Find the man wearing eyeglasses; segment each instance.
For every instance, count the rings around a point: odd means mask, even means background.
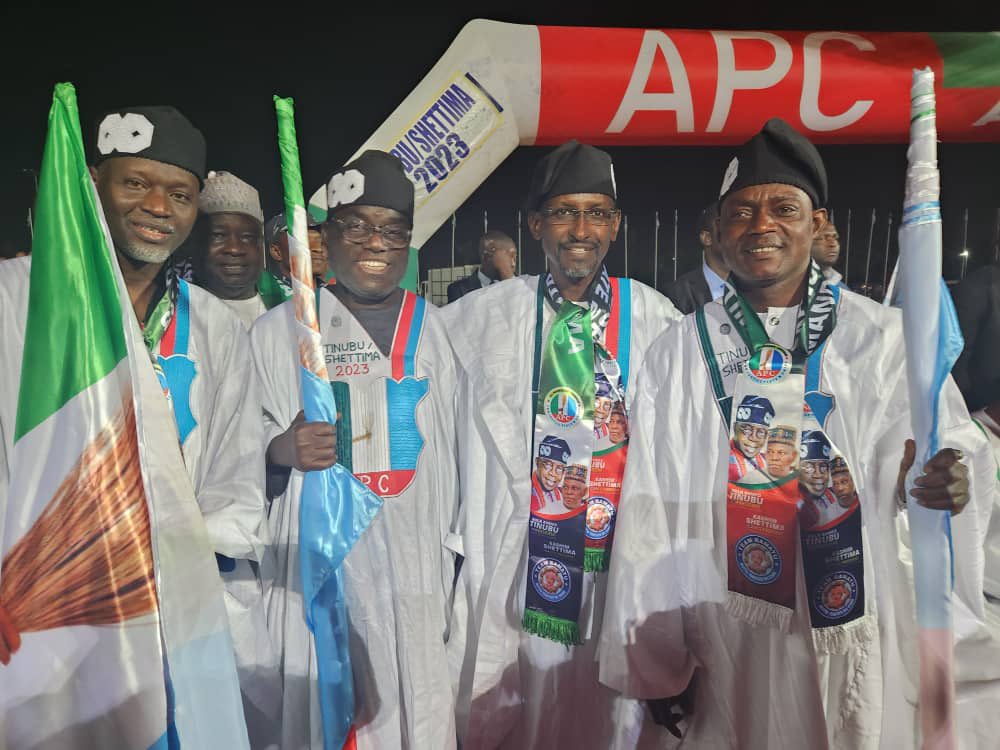
[[[281,748],[323,748],[315,652],[303,613],[298,555],[299,499],[305,472],[323,469],[338,461],[385,501],[377,516],[348,555],[342,567],[349,618],[358,748],[454,748],[455,724],[445,645],[448,603],[454,575],[454,557],[443,545],[457,508],[457,470],[454,443],[455,362],[437,308],[398,286],[406,269],[414,212],[414,189],[397,157],[370,149],[332,176],[325,190],[329,215],[322,229],[336,283],[318,290],[318,318],[326,364],[339,411],[336,425],[302,421],[297,346],[292,330],[293,308],[288,302],[266,313],[251,330],[251,348],[262,389],[272,504],[268,520],[274,542],[274,569],[263,574],[273,582],[268,601],[268,623],[283,657],[284,693],[280,744]]]
[[[621,220],[611,156],[591,146],[569,141],[544,156],[534,171],[527,199],[528,226],[547,260],[548,273],[501,281],[443,308],[460,367],[458,441],[462,474],[462,513],[450,542],[465,558],[458,578],[449,642],[458,699],[458,733],[463,746],[477,748],[610,747],[645,721],[641,705],[616,699],[616,693],[599,684],[595,656],[614,521],[628,446],[621,420],[614,426],[622,442],[612,445],[605,435],[610,413],[602,399],[624,399],[626,406],[647,346],[679,314],[667,298],[639,282],[610,277],[604,265]],[[574,511],[548,518],[531,507],[533,453],[550,434],[566,442],[575,463],[583,465],[590,498]],[[554,591],[543,576],[558,576],[562,585]]]
[[[731,446],[729,462],[729,482],[740,481],[748,472],[755,469],[766,474],[768,466],[763,452],[768,436],[768,431],[775,414],[774,408],[769,400],[759,396],[751,395],[744,398],[737,409],[733,441]]]

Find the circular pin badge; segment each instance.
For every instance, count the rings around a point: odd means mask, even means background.
[[[726,323],[720,324],[720,333],[723,335],[727,335],[732,331],[730,324]]]
[[[562,427],[569,427],[577,423],[582,415],[582,402],[578,394],[568,387],[557,387],[548,392],[544,398],[545,412],[554,423]]]
[[[747,373],[751,380],[761,384],[777,382],[791,371],[792,363],[792,356],[787,350],[771,344],[764,346],[751,356],[748,365]]]
[[[846,571],[836,571],[825,576],[815,588],[813,596],[813,603],[817,611],[828,619],[839,619],[848,615],[853,609],[858,599],[859,587],[858,582],[854,575]]]
[[[607,538],[613,527],[615,512],[615,506],[606,498],[598,496],[592,498],[588,503],[586,517],[586,538],[593,540],[599,540]]]
[[[570,571],[561,561],[549,558],[543,558],[536,563],[532,570],[531,578],[532,584],[539,596],[552,603],[560,602],[570,595],[571,587]]]
[[[741,537],[735,545],[736,564],[739,570],[748,580],[755,584],[762,585],[773,583],[780,576],[782,565],[781,556],[774,544],[768,539],[759,535],[752,534]]]

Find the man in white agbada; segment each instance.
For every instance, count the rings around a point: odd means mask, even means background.
[[[639,282],[608,278],[603,261],[620,225],[611,159],[605,152],[571,141],[551,152],[537,165],[529,195],[529,227],[545,253],[550,273],[498,282],[445,308],[444,313],[460,365],[458,438],[461,471],[462,511],[450,544],[464,559],[457,583],[449,644],[450,657],[457,689],[459,738],[465,748],[609,748],[643,724],[642,705],[617,701],[615,693],[598,684],[595,650],[600,629],[605,573],[628,441],[613,445],[606,431],[594,431],[594,401],[607,393],[594,382],[603,375],[617,401],[628,400],[647,347],[658,333],[680,316],[667,299]],[[532,459],[560,441],[570,441],[573,463],[582,463],[589,472],[589,498],[583,507],[569,507],[557,518],[532,510]],[[580,355],[586,357],[591,373],[576,382],[558,382],[554,363]],[[559,327],[567,314],[570,342],[580,335],[582,346],[560,351]]]
[[[413,187],[396,156],[368,150],[330,179],[327,194],[330,215],[323,228],[336,283],[318,290],[319,322],[326,362],[338,408],[338,424],[302,423],[298,357],[291,301],[278,306],[259,319],[250,333],[255,367],[263,388],[264,417],[273,499],[268,520],[275,543],[274,569],[266,571],[268,622],[281,653],[284,690],[279,746],[284,750],[323,747],[315,648],[304,617],[298,545],[299,501],[305,471],[326,468],[338,460],[386,502],[348,555],[343,568],[351,636],[350,651],[355,690],[357,747],[367,750],[455,747],[453,700],[445,650],[448,609],[454,574],[454,557],[443,545],[457,507],[457,476],[454,424],[455,367],[452,352],[437,310],[398,286],[406,267],[414,206]]]
[[[257,190],[233,174],[225,171],[210,171],[206,179],[199,205],[200,216],[193,233],[195,245],[192,255],[193,281],[222,300],[240,319],[248,331],[256,319],[268,309],[257,288],[257,283],[264,267],[263,228],[263,214]]]
[[[906,509],[897,503],[897,484],[913,458],[900,314],[831,284],[810,260],[811,240],[825,225],[826,175],[815,147],[783,122],[774,120],[737,152],[721,190],[720,237],[732,275],[727,293],[661,336],[647,354],[633,403],[632,442],[606,605],[601,647],[601,681],[628,695],[649,699],[680,695],[682,700],[653,703],[662,711],[694,706],[685,723],[685,745],[732,748],[915,748],[917,675],[916,631]],[[780,422],[801,437],[798,419],[826,436],[825,456],[836,452],[849,467],[861,502],[835,523],[812,531],[796,520],[796,478],[746,487],[727,483],[731,405],[749,390],[792,402],[794,411],[781,411]],[[943,449],[925,467],[908,501],[963,513],[954,518],[956,671],[960,680],[975,663],[963,654],[964,642],[982,636],[982,542],[994,487],[984,480],[985,441],[972,423],[951,380],[943,392],[940,419]],[[792,495],[784,505],[772,495],[790,487]],[[721,369],[736,358],[743,367]],[[805,357],[805,377],[795,374]]]
[[[119,265],[158,376],[172,408],[184,460],[213,545],[226,588],[225,600],[248,721],[278,707],[273,658],[263,616],[260,585],[252,569],[264,548],[260,536],[264,519],[263,471],[255,470],[262,460],[259,394],[251,377],[246,330],[226,306],[206,291],[177,278],[168,259],[189,235],[197,216],[200,186],[205,174],[205,142],[201,133],[175,108],[155,106],[112,111],[101,123],[92,171]],[[6,317],[0,339],[2,383],[18,383],[29,289],[30,257],[5,263],[1,276]],[[4,388],[0,402],[0,435],[12,439],[18,388]],[[0,483],[6,483],[5,456],[12,447],[6,442],[0,444]],[[113,125],[128,117],[137,135],[129,135]],[[0,487],[0,506],[7,490]]]

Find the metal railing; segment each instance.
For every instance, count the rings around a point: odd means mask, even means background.
[[[629,276],[662,291],[672,280],[701,264],[701,249],[696,238],[697,211],[665,207],[652,212],[623,214],[618,236],[611,246],[606,262],[612,275]],[[836,266],[852,289],[881,300],[898,257],[898,211],[835,204],[829,212],[840,233],[841,255]],[[518,245],[517,273],[535,274],[544,270],[545,262],[539,245],[526,230],[526,216],[519,210],[508,216],[506,212],[472,209],[460,210],[452,216],[450,224],[431,237],[421,251],[421,280],[429,280],[429,269],[457,268],[463,271],[478,263],[477,244],[480,234],[491,227],[508,233]],[[969,207],[944,209],[943,237],[945,250],[944,277],[950,283],[960,280],[968,270],[990,262],[1000,262],[1000,208],[970,213]]]

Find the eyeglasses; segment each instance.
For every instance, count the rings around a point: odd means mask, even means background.
[[[745,437],[749,439],[756,438],[759,440],[763,440],[767,438],[768,434],[768,429],[761,427],[757,427],[748,423],[738,423],[737,426],[738,431]]]
[[[561,476],[565,473],[565,465],[552,460],[538,457],[540,468]]]
[[[386,246],[391,249],[397,249],[408,248],[412,234],[411,230],[396,226],[373,226],[361,220],[346,220],[338,218],[332,219],[338,226],[344,238],[353,243],[359,243],[366,242],[374,233],[378,233]]]
[[[597,226],[607,226],[620,211],[616,209],[605,209],[601,208],[581,209],[562,207],[551,209],[543,209],[539,212],[554,226],[571,225],[576,223],[578,217],[582,216],[585,222]]]

